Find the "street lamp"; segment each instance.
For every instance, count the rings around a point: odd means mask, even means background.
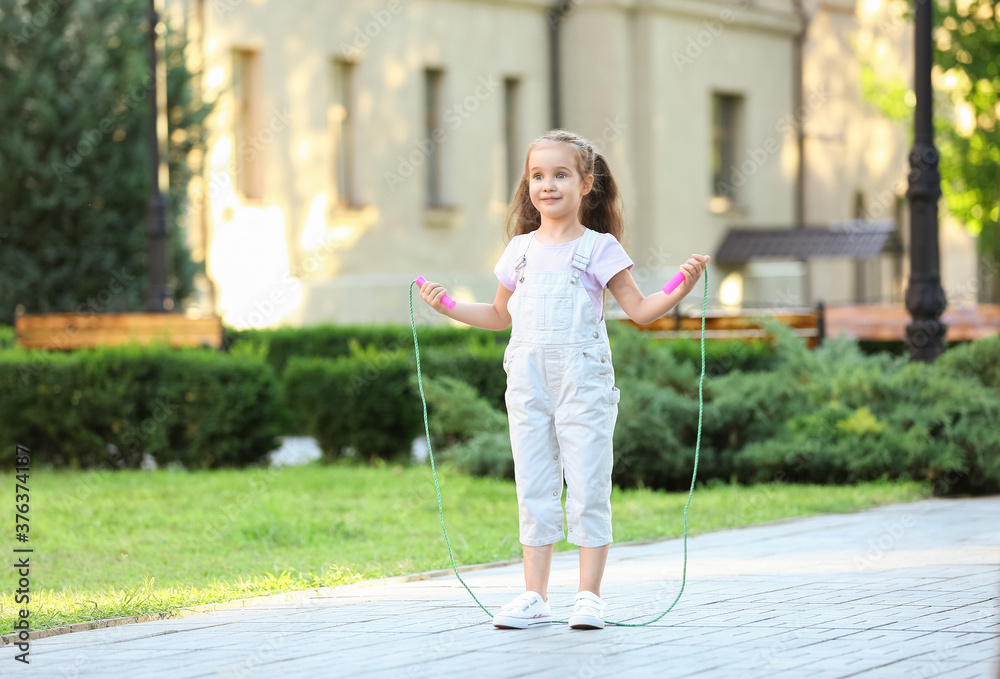
[[[149,44],[148,56],[152,89],[149,98],[149,141],[151,180],[148,214],[148,265],[150,286],[147,307],[149,313],[170,312],[174,304],[167,287],[167,277],[169,269],[168,240],[164,195],[169,189],[169,175],[166,163],[162,162],[160,149],[166,147],[167,121],[163,114],[166,104],[166,69],[162,59],[158,59],[158,53],[163,53],[163,26],[160,22],[155,0],[148,0]]]
[[[907,195],[910,205],[910,252],[911,270],[905,297],[905,304],[912,317],[912,322],[906,326],[906,342],[910,350],[910,359],[931,363],[943,352],[947,326],[939,320],[946,306],[946,298],[940,282],[938,232],[938,203],[941,193],[938,165],[939,155],[933,141],[931,72],[933,60],[932,30],[933,4],[931,0],[915,0],[915,70],[914,87],[916,96],[914,143],[909,155],[910,168]]]

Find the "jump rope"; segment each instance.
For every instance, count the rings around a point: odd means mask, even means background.
[[[698,466],[702,426],[703,406],[703,384],[705,373],[705,321],[708,292],[708,270],[706,265],[705,271],[701,334],[701,372],[699,382],[699,404],[698,429],[692,477],[688,496],[683,513],[683,559],[682,580],[679,592],[669,607],[654,619],[641,623],[632,623],[605,621],[606,625],[637,627],[649,625],[659,620],[675,607],[684,591],[686,583],[688,523],[687,517],[694,490]],[[411,327],[413,332],[419,390],[423,406],[423,416],[427,444],[437,496],[440,519],[453,569],[457,578],[480,607],[493,619],[494,616],[479,600],[459,575],[444,522],[440,488],[438,482],[429,432],[426,400],[423,388],[419,350],[413,310],[413,283],[422,286],[426,281],[422,275],[409,284],[409,307]],[[668,294],[684,281],[683,273],[679,272],[663,286],[663,291]],[[442,299],[443,304],[449,308],[454,308],[456,302],[446,295]],[[553,623],[569,624],[567,620],[552,620]]]

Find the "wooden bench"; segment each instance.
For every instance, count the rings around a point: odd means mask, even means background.
[[[705,339],[739,339],[748,341],[765,338],[767,334],[761,323],[761,317],[772,318],[791,328],[796,336],[806,338],[808,348],[814,348],[821,344],[825,336],[825,322],[823,306],[821,302],[815,309],[790,310],[786,309],[778,310],[764,309],[752,314],[727,314],[715,311],[707,312],[705,318]],[[701,340],[702,316],[682,316],[676,311],[646,325],[639,325],[624,315],[616,316],[609,313],[608,318],[624,322],[640,330],[654,333],[656,337],[670,339],[685,338]]]
[[[826,310],[826,319],[829,336],[834,337],[844,334],[855,339],[873,341],[905,341],[906,326],[912,322],[911,315],[902,302],[897,304],[836,306],[829,306]],[[946,307],[941,319],[947,326],[946,340],[950,342],[967,341],[984,338],[1000,333],[1000,304],[980,304],[972,307]]]
[[[65,350],[87,347],[122,345],[134,341],[145,346],[155,339],[164,339],[173,347],[209,346],[220,350],[224,344],[221,317],[190,318],[182,314],[162,313],[110,313],[100,314],[53,313],[49,314],[24,314],[15,318],[15,343],[25,348]]]

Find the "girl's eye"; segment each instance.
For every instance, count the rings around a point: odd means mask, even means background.
[[[558,176],[566,176],[566,173],[563,173],[561,172],[556,175]]]

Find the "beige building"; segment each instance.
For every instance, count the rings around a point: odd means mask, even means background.
[[[883,76],[910,79],[912,32],[892,0],[794,3],[775,0],[581,0],[556,3],[537,0],[167,0],[168,11],[188,27],[195,65],[203,58],[206,96],[218,96],[204,178],[195,187],[187,228],[195,257],[206,257],[209,276],[194,310],[216,310],[236,327],[408,321],[407,284],[420,274],[445,284],[457,300],[492,301],[498,284],[491,271],[505,244],[503,217],[532,139],[558,124],[592,139],[607,156],[624,196],[628,226],[625,244],[636,265],[632,273],[645,293],[656,291],[693,252],[714,254],[730,228],[820,226],[861,218],[863,222],[902,218],[908,147],[906,126],[886,122],[861,97],[861,69],[868,59]],[[866,263],[839,259],[718,264],[710,275],[710,305],[807,306],[817,301],[902,300],[907,257],[883,254]],[[966,287],[975,245],[942,221],[942,266],[946,292]],[[440,319],[417,299],[420,319]],[[700,295],[692,293],[683,308],[700,310]],[[799,178],[799,127],[806,165]]]

